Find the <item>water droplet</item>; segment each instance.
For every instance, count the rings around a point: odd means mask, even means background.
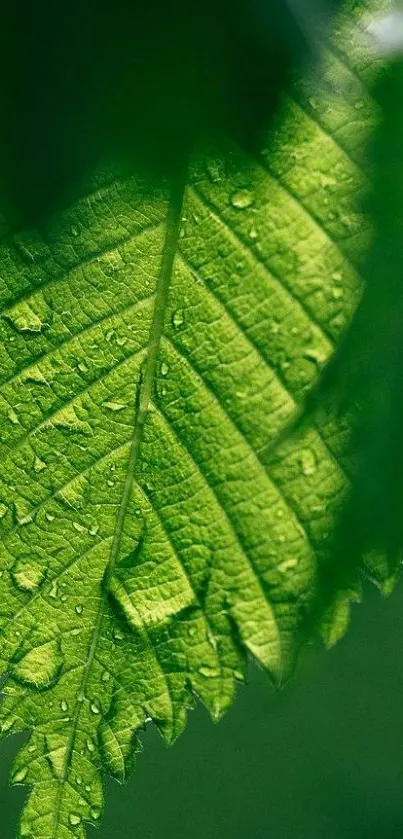
[[[92,819],[97,820],[100,818],[101,812],[101,807],[97,805],[93,805],[90,809],[90,815]]]
[[[77,366],[79,370],[79,371],[83,373],[88,372],[88,367],[86,363],[84,362],[79,362]]]
[[[12,568],[11,573],[13,581],[17,587],[23,591],[32,592],[38,588],[43,582],[45,578],[45,572],[39,563],[28,558],[24,559],[17,559]]]
[[[17,425],[15,424],[20,424],[19,421],[18,417],[14,409],[10,408],[7,414],[9,420],[12,424]]]
[[[104,402],[102,406],[114,412],[118,412],[126,408],[127,408],[127,404],[122,403],[113,401],[108,401],[110,402]]]
[[[252,227],[249,231],[249,237],[251,240],[255,240],[258,238],[258,234],[255,227]]]
[[[69,818],[69,823],[73,826],[77,826],[81,823],[81,819],[82,820],[80,815],[75,813],[70,813]]]
[[[169,366],[164,362],[162,362],[160,367],[160,371],[162,376],[167,376],[169,371]]]
[[[311,449],[306,449],[302,451],[300,458],[302,474],[308,476],[314,473],[317,467],[317,462],[316,457],[314,453]]]
[[[45,518],[50,522],[54,521],[55,517],[54,515],[49,512],[46,512],[45,514]]]
[[[17,662],[13,666],[13,674],[14,678],[31,687],[43,690],[50,687],[57,682],[63,663],[63,657],[59,640],[53,640],[31,650]]]
[[[175,328],[180,328],[184,323],[184,317],[183,310],[179,309],[174,312],[172,316],[172,323]]]
[[[51,588],[49,592],[49,596],[53,599],[57,599],[58,597],[58,585],[56,580],[53,580]]]
[[[101,707],[100,703],[98,699],[95,699],[91,701],[90,708],[91,712],[95,715],[99,715],[101,712]]]
[[[285,573],[290,570],[294,568],[298,565],[298,559],[296,558],[289,558],[278,565],[280,572]]]
[[[107,682],[109,682],[111,677],[109,671],[105,670],[102,676],[102,681],[106,683]]]
[[[115,641],[123,641],[124,639],[124,634],[118,629],[114,629],[112,633],[112,635]]]
[[[76,225],[72,225],[70,229],[71,231],[71,235],[75,237],[78,237],[79,235],[79,229]]]
[[[207,678],[215,678],[220,676],[220,671],[217,667],[207,666],[204,666],[200,667],[198,672],[203,676]]]
[[[332,292],[332,298],[336,300],[342,298],[344,295],[344,289],[336,286],[337,287],[333,287]]]
[[[68,704],[66,700],[64,699],[62,699],[60,705],[61,709],[63,712],[67,712],[68,710]]]
[[[26,767],[22,767],[18,769],[12,774],[11,781],[12,784],[19,784],[23,783],[23,782],[27,776],[28,772],[28,768]]]
[[[243,672],[239,670],[234,670],[234,676],[236,680],[240,682],[244,682],[245,680],[245,676]]]
[[[93,753],[95,750],[95,746],[93,741],[91,738],[87,738],[86,743],[87,748],[89,752]]]
[[[72,524],[73,527],[77,532],[82,533],[87,532],[87,528],[80,523],[76,521],[73,521]]]
[[[191,626],[191,627],[188,628],[188,633],[190,637],[194,637],[196,634],[197,630],[196,628]]]
[[[237,209],[245,209],[249,207],[254,203],[254,199],[249,190],[245,189],[241,189],[234,193],[232,195],[230,200],[233,207]]]
[[[82,604],[78,604],[75,606],[75,610],[77,614],[82,614],[83,610],[83,606]]]

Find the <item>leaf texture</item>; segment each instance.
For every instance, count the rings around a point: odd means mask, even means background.
[[[359,213],[360,193],[366,190],[361,148],[378,117],[365,84],[375,69],[361,49],[352,46],[349,62],[341,56],[337,35],[325,58],[325,85],[307,80],[293,90],[259,160],[248,158],[234,147],[190,164],[182,205],[169,186],[101,170],[88,192],[44,227],[5,234],[1,244],[1,433],[0,660],[6,680],[1,715],[3,732],[33,729],[13,768],[13,782],[32,785],[19,832],[24,839],[84,839],[86,822],[100,822],[103,770],[123,781],[133,767],[137,733],[151,717],[169,743],[182,732],[195,694],[218,719],[231,703],[237,681],[244,679],[248,652],[281,684],[294,667],[301,621],[316,597],[320,568],[329,558],[328,538],[346,490],[345,431],[334,422],[308,428],[273,455],[272,444],[315,381],[356,306],[361,291],[355,256],[368,240],[369,228]],[[340,593],[325,635],[333,643],[345,627],[348,596]],[[351,23],[359,9],[354,3],[347,16]],[[341,80],[342,93],[334,91],[334,79]]]

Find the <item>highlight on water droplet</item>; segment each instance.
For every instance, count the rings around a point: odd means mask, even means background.
[[[123,410],[127,408],[127,404],[114,401],[103,402],[103,407],[104,407],[109,410],[114,412],[118,412]]]
[[[18,417],[16,413],[13,408],[10,408],[7,414],[8,418],[11,423],[15,425],[20,424],[19,421]]]
[[[200,667],[198,671],[201,675],[207,678],[216,678],[220,676],[220,671],[218,668],[206,665],[201,667]]]
[[[167,376],[169,371],[169,367],[167,363],[166,362],[162,362],[160,368],[161,375],[165,377],[166,376]]]
[[[300,460],[302,473],[306,476],[313,474],[316,470],[317,466],[317,461],[315,453],[310,449],[306,449],[301,452]]]
[[[15,785],[18,784],[22,784],[26,778],[28,773],[28,769],[25,765],[24,767],[19,767],[15,770],[11,776],[11,784]]]
[[[240,189],[231,195],[231,205],[237,209],[245,209],[253,205],[254,201],[253,197],[251,193],[248,189]]]
[[[82,604],[78,604],[75,606],[75,610],[77,614],[82,614],[83,610],[83,606]]]
[[[173,313],[172,318],[172,323],[175,328],[180,328],[184,323],[184,314],[182,309],[178,309]]]
[[[99,715],[101,712],[101,705],[99,700],[97,699],[93,699],[90,704],[90,708],[91,712],[95,715]]]
[[[73,826],[77,826],[81,823],[82,819],[80,815],[74,812],[71,812],[69,816],[69,823]]]
[[[28,557],[17,559],[11,569],[11,576],[14,583],[20,590],[27,592],[33,592],[42,584],[46,576],[46,572],[39,562]]]

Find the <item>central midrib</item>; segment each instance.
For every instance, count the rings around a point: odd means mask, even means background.
[[[136,394],[136,410],[125,481],[117,514],[109,558],[103,577],[100,600],[85,667],[75,705],[75,709],[65,755],[62,775],[59,780],[59,787],[55,805],[54,828],[53,839],[57,837],[64,786],[67,779],[71,763],[79,719],[101,631],[109,583],[113,575],[119,556],[124,523],[127,512],[140,451],[144,428],[152,393],[173,268],[177,248],[186,178],[187,171],[183,170],[172,182],[167,217],[165,238],[160,269],[157,281],[155,301],[143,373]]]

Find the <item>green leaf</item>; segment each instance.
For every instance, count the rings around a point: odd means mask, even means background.
[[[237,681],[245,679],[246,654],[251,654],[280,685],[294,668],[302,622],[315,603],[322,568],[330,561],[330,534],[346,492],[345,430],[334,421],[305,428],[298,439],[286,441],[273,455],[273,444],[311,387],[353,313],[361,290],[355,259],[370,235],[358,208],[367,180],[361,168],[361,149],[378,117],[364,82],[374,71],[366,51],[353,42],[348,63],[339,56],[344,34],[325,55],[324,77],[340,80],[343,96],[311,79],[296,86],[259,159],[250,159],[234,147],[190,164],[186,179],[158,185],[109,171],[100,172],[88,192],[42,227],[5,235],[1,245],[1,436],[0,659],[6,680],[1,715],[3,732],[33,729],[14,766],[12,781],[32,785],[19,832],[26,839],[67,839],[85,836],[85,822],[98,823],[102,809],[102,770],[123,781],[133,767],[137,733],[151,717],[169,743],[181,733],[195,694],[218,719],[231,703]],[[323,627],[329,644],[344,630],[350,594],[337,591]]]

